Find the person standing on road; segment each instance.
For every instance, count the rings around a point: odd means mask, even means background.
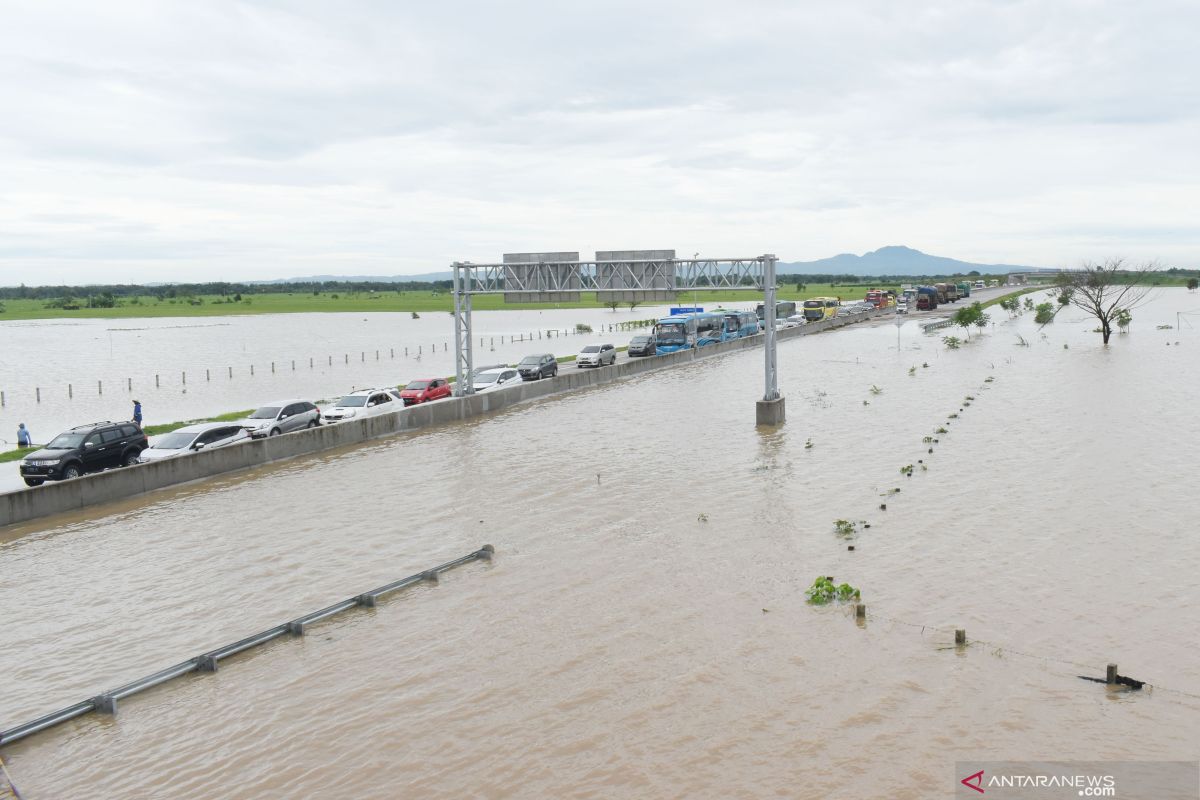
[[[139,429],[141,429],[143,416],[140,401],[135,399],[133,402],[133,414],[132,419],[137,425]]]
[[[19,423],[17,434],[18,447],[32,447],[31,436],[29,431],[23,423]]]

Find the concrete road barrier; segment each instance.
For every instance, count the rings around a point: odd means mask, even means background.
[[[0,494],[0,527],[114,501],[163,488],[248,468],[475,417],[547,395],[598,386],[645,373],[760,346],[764,338],[759,335],[653,357],[621,360],[611,366],[586,370],[561,368],[558,377],[519,384],[483,394],[435,401],[368,418],[338,423],[157,461]],[[892,308],[852,316],[839,317],[776,332],[779,342],[838,328],[878,316],[895,314]]]

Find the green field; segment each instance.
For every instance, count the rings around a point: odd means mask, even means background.
[[[368,312],[452,312],[452,296],[445,292],[385,292],[374,293],[323,294],[299,293],[271,293],[244,295],[240,302],[228,302],[220,296],[203,296],[192,299],[203,301],[195,304],[184,299],[160,300],[154,297],[121,298],[116,308],[82,308],[75,310],[47,308],[44,300],[4,300],[0,321],[13,320],[79,318],[192,317],[286,313]],[[578,303],[506,304],[501,295],[479,295],[472,298],[473,310],[539,310],[549,308],[605,308],[605,304],[597,302],[593,292],[585,292]],[[801,300],[816,296],[833,295],[848,299],[862,299],[869,286],[865,284],[846,285],[808,284],[803,292],[792,283],[779,285],[778,296],[780,300]],[[762,297],[761,291],[703,291],[679,293],[679,304],[690,305],[696,303],[709,307],[724,303],[751,302]],[[894,284],[880,288],[898,289],[898,284]],[[628,308],[628,304],[620,304],[620,308]]]

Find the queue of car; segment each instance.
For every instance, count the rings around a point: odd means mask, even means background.
[[[402,388],[373,388],[353,390],[322,409],[311,401],[295,398],[265,403],[242,420],[195,423],[158,436],[151,442],[137,423],[104,421],[75,427],[55,437],[49,444],[25,457],[18,466],[25,483],[30,487],[118,467],[149,463],[329,424],[369,418],[408,407],[453,396],[450,380],[437,377],[410,381]],[[559,361],[551,352],[528,355],[515,366],[500,364],[478,367],[470,378],[475,393],[493,392],[518,383],[558,376]],[[611,343],[584,346],[576,358],[577,368],[610,366],[616,362],[617,348]],[[656,355],[655,334],[635,336],[629,349],[632,356]]]

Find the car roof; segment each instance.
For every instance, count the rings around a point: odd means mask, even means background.
[[[77,426],[70,428],[65,432],[75,432],[95,429],[95,428],[120,424],[110,421],[101,421]]]
[[[291,399],[276,400],[260,404],[257,408],[261,408],[275,406],[281,406],[295,403],[306,402],[311,402],[300,398],[293,398]]]
[[[210,430],[227,427],[239,427],[236,422],[212,422],[198,423],[182,427],[167,433],[202,433]]]

